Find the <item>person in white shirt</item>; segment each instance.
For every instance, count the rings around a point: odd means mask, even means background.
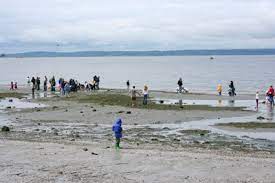
[[[148,86],[146,85],[144,85],[143,94],[143,105],[147,105],[148,101]]]

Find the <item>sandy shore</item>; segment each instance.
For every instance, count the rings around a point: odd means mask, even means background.
[[[68,145],[52,143],[37,143],[1,140],[0,150],[0,171],[1,182],[101,182],[221,182],[274,182],[275,178],[274,168],[275,170],[274,158],[267,155],[257,154],[252,157],[246,155],[240,156],[240,154],[224,156],[212,151],[198,152],[187,151],[183,149],[175,150],[171,151],[154,148],[149,150],[128,148],[117,151],[113,149],[107,149],[98,144],[94,145]],[[87,147],[87,152],[82,149]]]
[[[0,182],[271,182],[275,180],[274,168],[275,164],[275,157],[272,143],[266,142],[258,146],[258,141],[239,139],[235,137],[212,133],[206,130],[189,130],[176,127],[184,123],[192,125],[193,121],[200,121],[249,116],[256,114],[250,111],[234,110],[166,110],[142,109],[112,105],[101,105],[97,103],[83,103],[58,97],[39,99],[23,99],[23,101],[46,105],[46,107],[20,110],[16,109],[6,109],[4,113],[0,114],[2,118],[8,121],[12,132],[0,132],[0,143]],[[150,97],[161,98],[195,100],[229,100],[230,98],[207,94],[189,94],[180,96],[176,93],[155,91],[151,93]],[[123,149],[117,152],[113,147],[113,135],[111,129],[112,122],[119,117],[123,118],[124,136],[122,142]],[[252,95],[240,95],[237,100],[254,100]],[[108,90],[107,92],[125,94],[124,90]],[[26,88],[19,91],[23,93],[30,93]],[[1,88],[1,92],[9,92],[6,90]],[[86,93],[80,93],[77,95],[86,95]],[[88,152],[82,149],[88,147]]]

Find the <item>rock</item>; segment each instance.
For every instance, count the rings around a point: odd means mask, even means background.
[[[159,101],[161,105],[162,104],[165,102],[162,100]]]
[[[9,99],[9,102],[13,102],[13,99]]]
[[[116,113],[124,113],[124,111],[119,111]]]
[[[134,123],[135,126],[139,124],[138,123]]]
[[[53,106],[52,109],[57,109],[59,107],[57,106]]]
[[[68,109],[66,109],[65,112],[68,112]]]
[[[156,138],[152,138],[151,141],[158,141],[158,139]]]
[[[36,124],[40,126],[41,124],[42,123],[38,123]]]
[[[1,130],[3,132],[9,132],[10,130],[10,128],[6,126],[3,126]]]
[[[127,111],[126,114],[131,114],[131,111]]]
[[[259,120],[263,120],[266,119],[262,116],[258,116],[257,119]]]
[[[80,111],[80,113],[83,113],[83,111]]]
[[[11,106],[7,106],[6,109],[11,109],[12,107]]]
[[[98,110],[94,109],[93,108],[93,112],[96,112]]]
[[[111,146],[107,146],[106,149],[109,149],[110,147]]]
[[[137,143],[135,144],[138,146],[141,144]]]
[[[39,129],[35,129],[34,131],[39,131]]]
[[[40,109],[35,110],[38,112],[42,110]]]
[[[58,132],[54,132],[54,135],[58,136]]]
[[[162,128],[162,130],[169,130],[171,129],[167,127],[163,127],[165,128]]]
[[[46,133],[46,130],[43,130],[40,132],[45,133]]]
[[[63,172],[61,171],[57,172],[61,175],[63,175]]]
[[[98,155],[99,154],[93,152],[90,154],[94,155]]]
[[[175,139],[177,138],[173,139],[173,141],[175,141],[179,142],[181,140],[179,139]]]
[[[89,107],[92,108],[93,108],[93,106]]]
[[[88,151],[88,148],[84,147],[86,148],[83,148],[83,151]]]
[[[75,139],[71,139],[70,141],[75,141]]]

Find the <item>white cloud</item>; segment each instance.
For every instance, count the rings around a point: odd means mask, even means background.
[[[0,0],[1,5],[0,16],[0,48],[6,52],[40,50],[56,50],[56,43],[63,45],[59,49],[64,51],[81,50],[142,50],[165,49],[202,49],[225,48],[254,48],[275,47],[275,11],[275,2],[272,0],[234,0],[210,0],[206,1],[196,0],[191,1],[187,0],[141,0],[137,1],[131,0],[118,0],[114,1],[108,0],[83,0],[79,1],[71,0],[25,0],[23,4],[21,0]]]

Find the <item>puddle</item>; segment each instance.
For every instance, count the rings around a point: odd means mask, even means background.
[[[208,105],[217,107],[221,106],[222,107],[230,106],[231,107],[245,107],[249,110],[257,111],[258,112],[254,115],[243,117],[239,117],[227,118],[217,119],[203,120],[186,122],[174,124],[158,124],[150,125],[150,127],[163,128],[167,127],[174,130],[168,133],[175,133],[179,130],[192,129],[196,129],[209,130],[213,133],[223,134],[227,135],[234,136],[241,138],[247,137],[255,139],[264,139],[271,140],[275,141],[275,132],[264,132],[264,130],[260,132],[242,131],[237,131],[227,130],[215,127],[214,125],[218,123],[223,123],[246,122],[253,122],[257,121],[257,116],[262,116],[266,118],[269,122],[273,120],[274,116],[274,108],[272,108],[268,105],[264,104],[260,104],[258,110],[255,109],[255,100],[237,100],[233,101],[213,100],[182,100],[182,105]],[[169,99],[156,99],[156,101],[163,101],[163,104],[179,104],[179,100]]]
[[[28,102],[30,101],[14,98],[8,98],[0,100],[0,110],[6,109],[10,107],[12,108],[19,109],[34,108],[45,107],[46,105],[34,103]]]
[[[158,104],[173,105],[206,105],[214,107],[246,107],[249,109],[254,109],[255,105],[255,101],[253,100],[214,100],[186,100],[170,99],[166,99],[156,98],[152,100],[152,101]]]

